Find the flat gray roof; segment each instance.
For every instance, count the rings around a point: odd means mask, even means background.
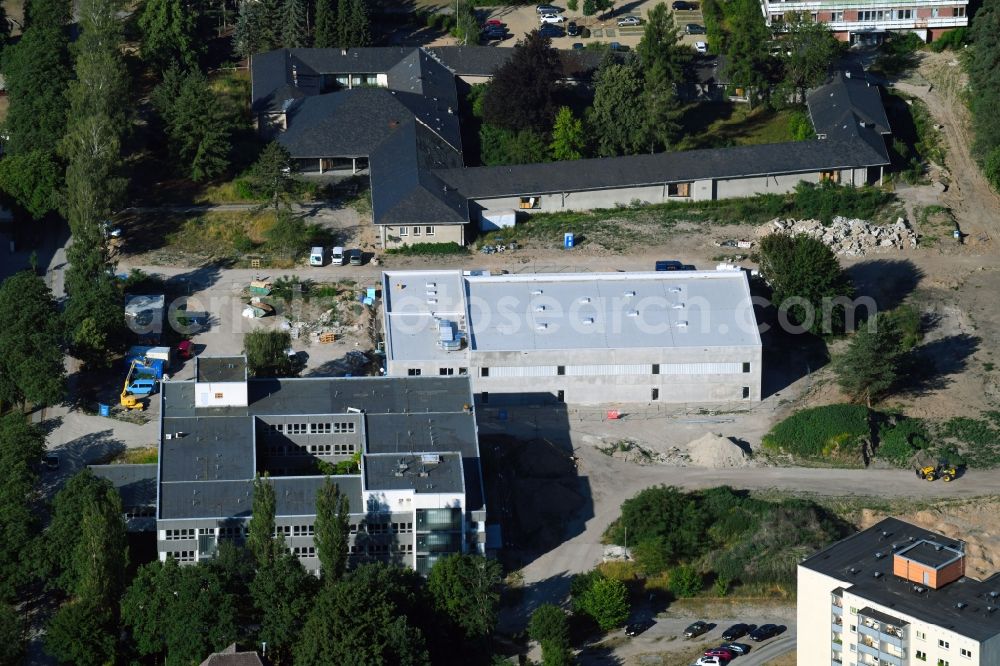
[[[247,365],[246,358],[242,356],[224,357],[200,357],[196,358],[196,382],[243,382],[247,376]]]
[[[460,359],[464,354],[444,351],[438,344],[437,320],[454,320],[466,334],[469,350],[502,351],[647,348],[664,347],[759,347],[761,343],[745,274],[741,271],[686,271],[611,273],[487,275],[464,275],[457,271],[394,271],[383,273],[384,303],[387,325],[387,351],[394,360],[425,360]]]
[[[461,493],[464,489],[464,481],[461,456],[457,452],[447,454],[419,454],[409,455],[377,454],[364,456],[363,466],[365,480],[364,487],[368,490],[412,490],[418,493]]]
[[[123,508],[156,506],[156,481],[157,463],[148,464],[124,464],[92,465],[88,466],[95,476],[109,480],[122,497]]]
[[[324,378],[252,379],[248,381],[248,407],[194,409],[194,381],[166,381],[162,391],[163,437],[161,441],[159,515],[161,519],[212,518],[248,516],[255,467],[254,420],[256,416],[337,415],[356,409],[364,411],[365,457],[373,456],[373,469],[365,471],[369,483],[388,490],[399,484],[382,459],[389,459],[430,453],[447,454],[432,483],[439,488],[466,490],[466,508],[477,511],[484,503],[480,474],[478,441],[468,377],[382,377]],[[312,514],[316,490],[324,476],[303,477],[272,477],[279,491],[278,515]],[[337,477],[333,481],[347,484],[353,507],[361,511],[361,476]]]
[[[944,544],[931,540],[925,539],[917,542],[912,545],[897,552],[897,556],[899,556],[917,563],[936,569],[950,563],[963,556],[962,551]]]

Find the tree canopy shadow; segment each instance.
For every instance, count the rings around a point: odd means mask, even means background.
[[[70,478],[90,464],[96,464],[109,459],[125,450],[127,446],[115,437],[112,428],[100,431],[86,434],[50,451],[56,452],[59,458],[59,467],[54,470],[47,470],[42,472],[39,485],[41,495],[49,501]]]
[[[858,297],[869,297],[873,299],[880,310],[891,310],[902,304],[908,296],[914,292],[925,275],[924,271],[909,260],[889,259],[876,259],[860,262],[848,268],[846,272],[853,282]],[[856,321],[862,321],[868,317],[867,311],[862,318],[858,312]]]
[[[921,345],[913,349],[905,358],[898,391],[918,396],[923,395],[946,388],[954,381],[953,376],[967,370],[969,360],[979,348],[981,341],[979,337],[963,333],[944,337]]]

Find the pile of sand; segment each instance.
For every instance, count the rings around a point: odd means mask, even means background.
[[[713,433],[709,433],[693,441],[688,444],[688,454],[693,465],[714,468],[741,467],[749,464],[749,458],[747,452],[741,447],[730,439]]]

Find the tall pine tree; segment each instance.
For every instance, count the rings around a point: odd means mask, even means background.
[[[344,575],[348,564],[349,500],[327,476],[317,496],[315,527],[315,540],[321,565],[321,573],[324,584],[328,586],[340,580]]]
[[[318,48],[332,48],[338,46],[338,0],[316,0],[314,40],[314,46]]]
[[[282,11],[282,23],[281,41],[284,48],[299,48],[308,46],[308,7],[305,0],[284,0]]]

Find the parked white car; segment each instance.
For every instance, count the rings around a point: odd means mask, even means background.
[[[558,24],[562,23],[566,20],[564,16],[557,14],[542,14],[539,18],[541,24]]]
[[[704,54],[708,54],[708,46],[707,42],[701,41],[697,41],[699,42],[695,42],[694,47],[697,53]]]

